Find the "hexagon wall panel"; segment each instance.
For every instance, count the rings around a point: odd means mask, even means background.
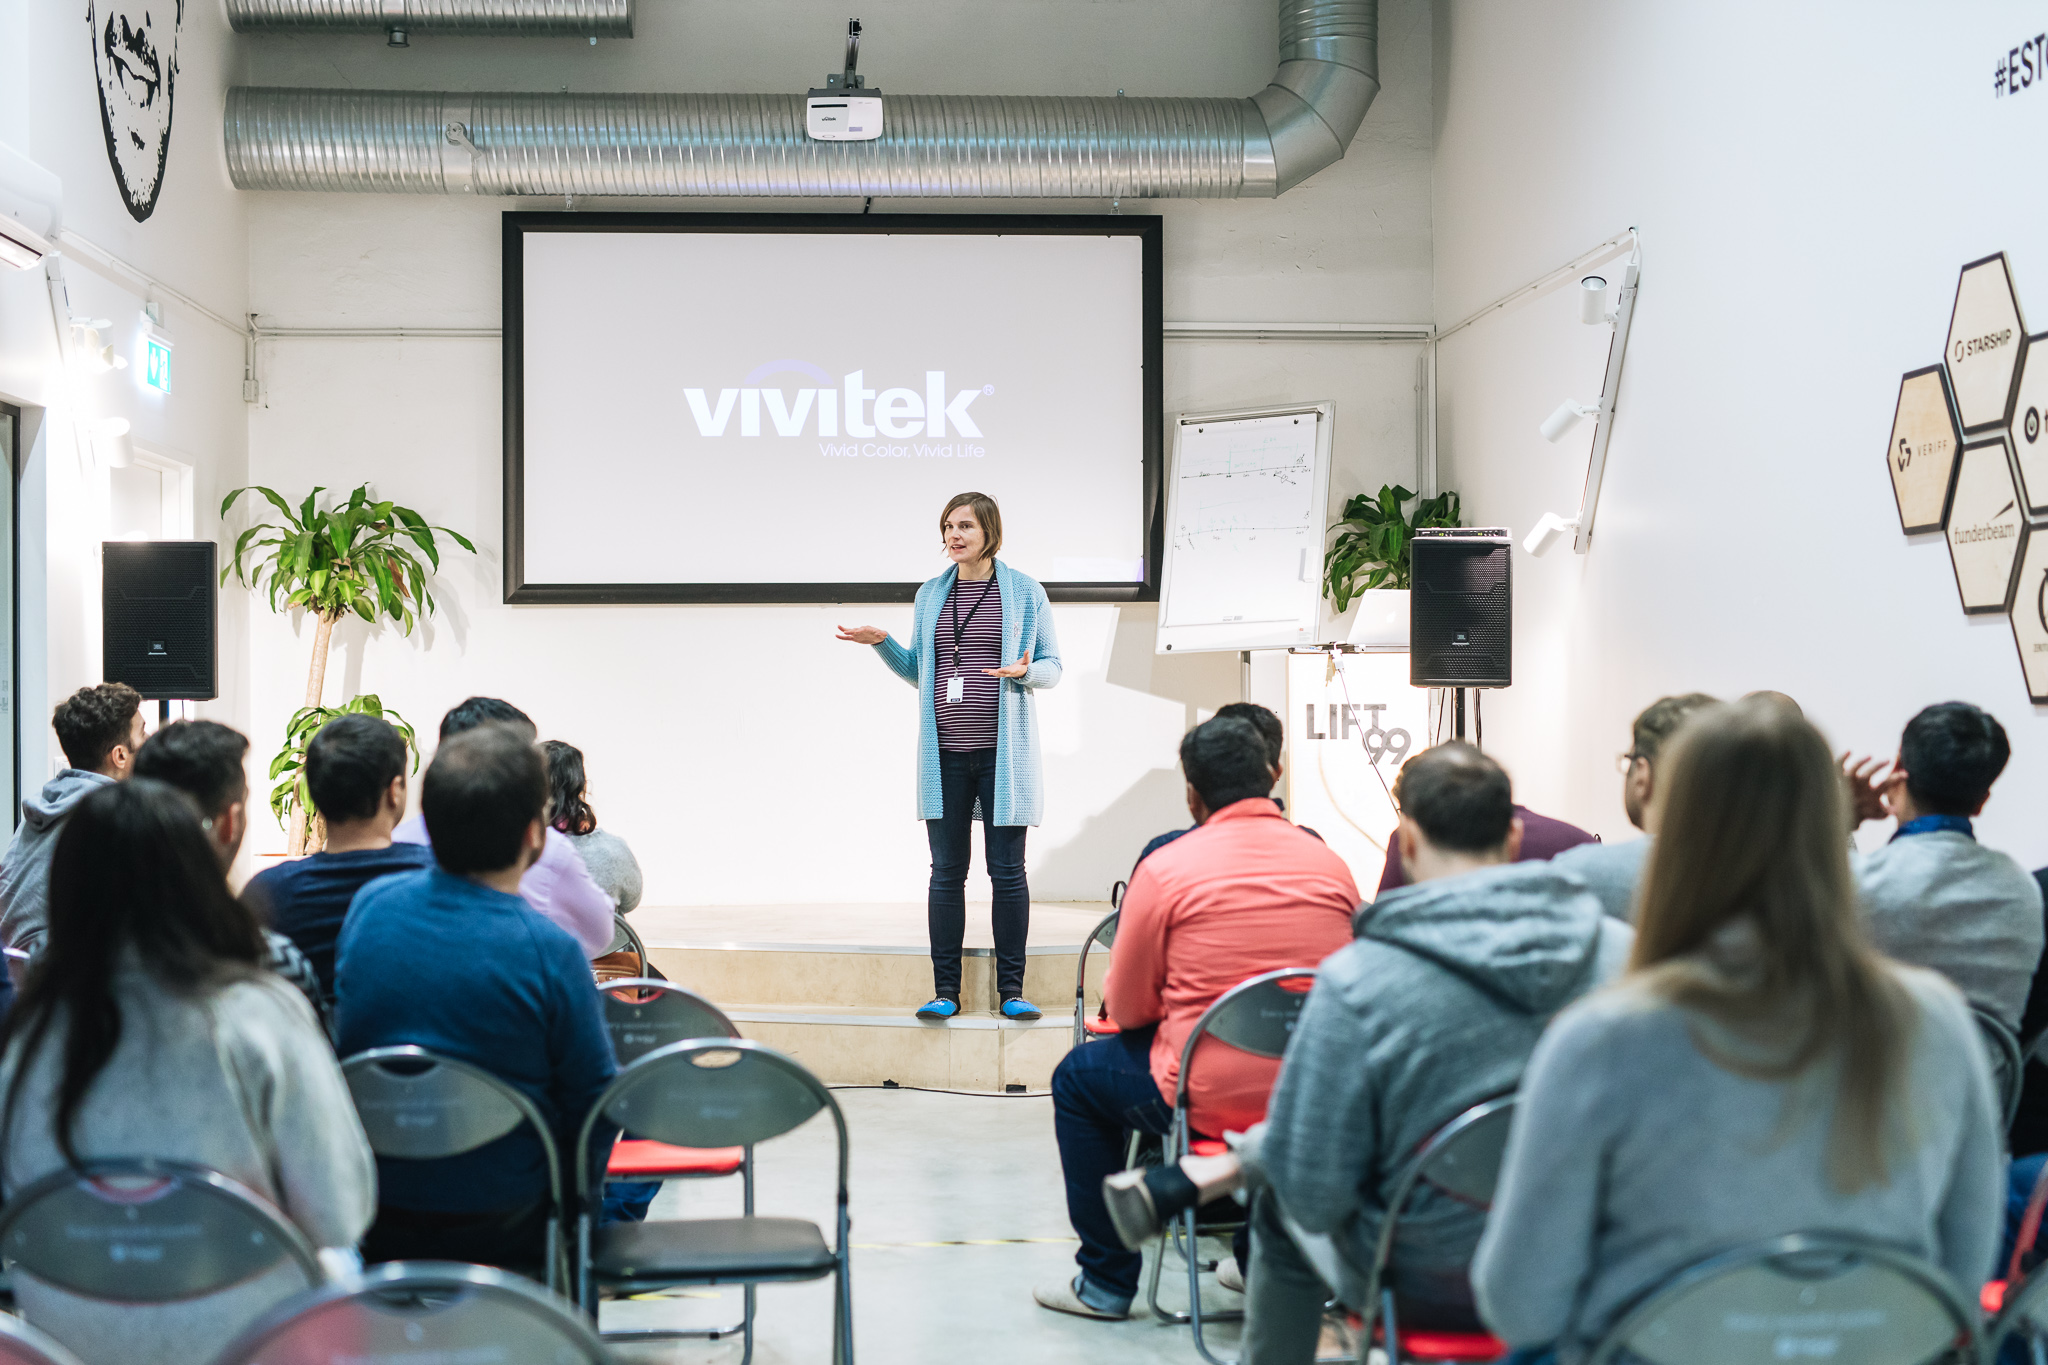
[[[1961,455],[1946,536],[1964,612],[1972,614],[2006,611],[2011,607],[2017,570],[2027,543],[2027,523],[2019,505],[2019,496],[2004,438],[1967,445]]]
[[[1947,520],[1961,440],[1953,412],[1945,369],[1937,364],[1902,376],[1887,458],[1902,528],[1907,535],[1942,530]],[[2048,359],[2041,368],[2048,373]]]
[[[2022,363],[2009,433],[2021,481],[2022,501],[2030,517],[2048,516],[2048,346],[2048,332],[2031,337]]]
[[[2048,534],[2030,535],[2026,551],[2022,558],[2018,586],[2010,613],[2011,624],[2030,699],[2034,703],[2048,703]]]
[[[1953,395],[1965,434],[1974,434],[2007,425],[2012,415],[2013,391],[2027,339],[2006,259],[2002,252],[1966,265],[1961,272],[1944,356]]]

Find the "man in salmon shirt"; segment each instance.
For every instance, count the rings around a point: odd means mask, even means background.
[[[1358,895],[1347,865],[1320,840],[1292,826],[1269,796],[1276,777],[1264,740],[1249,722],[1221,716],[1191,730],[1179,749],[1188,807],[1199,827],[1143,860],[1126,891],[1103,996],[1121,1034],[1077,1048],[1057,1067],[1051,1084],[1071,1223],[1081,1239],[1078,1275],[1036,1289],[1036,1302],[1050,1309],[1098,1319],[1125,1319],[1137,1291],[1142,1256],[1123,1248],[1102,1198],[1102,1180],[1123,1166],[1127,1130],[1164,1134],[1169,1127],[1182,1047],[1199,1016],[1223,992],[1250,977],[1276,968],[1311,968],[1349,942]],[[1280,1064],[1210,1042],[1198,1048],[1190,1100],[1194,1130],[1209,1137],[1247,1129],[1261,1119]]]

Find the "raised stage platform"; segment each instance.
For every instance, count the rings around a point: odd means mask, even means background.
[[[1074,983],[1081,943],[1110,907],[1106,902],[1036,902],[1032,907],[1025,994],[1044,1011],[1044,1019],[1027,1025],[997,1018],[988,904],[968,903],[961,1015],[943,1023],[924,1023],[912,1015],[933,994],[924,906],[920,903],[667,907],[641,907],[629,917],[659,971],[720,1005],[747,1036],[790,1053],[829,1083],[900,1085],[991,1092],[1015,1085],[1041,1092],[1071,1040]],[[1097,1001],[1108,954],[1099,949],[1089,956],[1090,1002]]]

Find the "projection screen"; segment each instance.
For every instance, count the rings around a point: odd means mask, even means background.
[[[1004,516],[1001,558],[1065,600],[1156,600],[1161,542],[1160,219],[1149,217],[518,213],[504,215],[505,594],[510,603],[900,601],[947,566],[936,525],[948,497],[970,489],[994,496]]]

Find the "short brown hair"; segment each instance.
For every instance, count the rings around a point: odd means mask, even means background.
[[[945,523],[953,511],[964,506],[971,510],[984,534],[987,545],[983,556],[992,559],[1000,549],[1002,538],[1001,516],[995,500],[987,495],[979,492],[963,492],[951,498],[942,512],[939,524],[943,535]]]
[[[1654,763],[1663,745],[1689,716],[1706,707],[1718,704],[1719,700],[1705,693],[1695,693],[1662,697],[1654,702],[1635,718],[1632,728],[1632,756]]]
[[[435,859],[444,870],[459,875],[503,870],[517,862],[526,828],[545,815],[549,795],[545,763],[529,735],[514,723],[492,722],[461,733],[441,745],[426,772],[422,788],[422,810]]]
[[[55,708],[52,723],[69,766],[80,771],[96,771],[116,745],[128,742],[133,721],[142,700],[137,690],[121,682],[108,682],[80,689]]]

